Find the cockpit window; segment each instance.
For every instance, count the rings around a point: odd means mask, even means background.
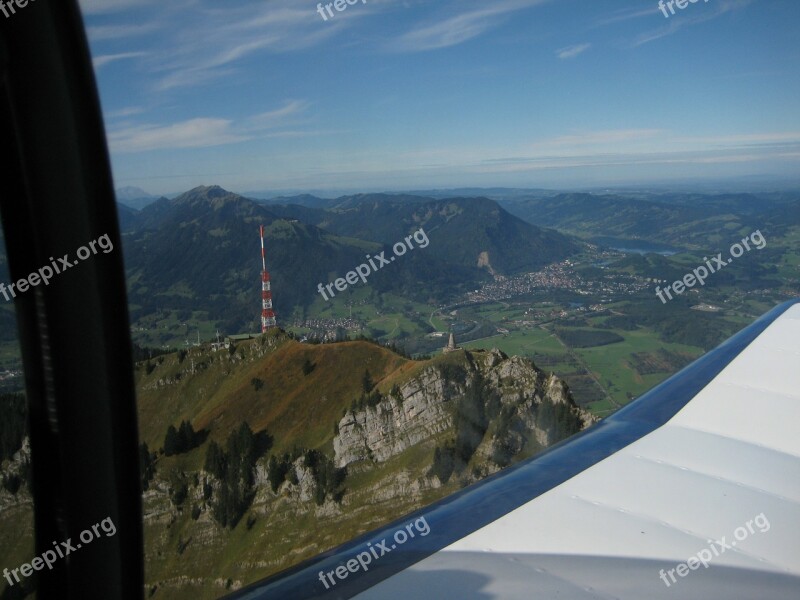
[[[117,193],[135,356],[147,595],[153,598],[213,598],[241,588],[432,503],[538,453],[615,412],[798,290],[797,96],[796,3],[717,0],[703,3],[449,0],[438,2],[363,0],[354,2],[85,0],[81,1],[103,107]],[[1,368],[15,372],[11,357]]]

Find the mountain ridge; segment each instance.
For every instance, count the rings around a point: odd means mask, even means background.
[[[373,342],[363,340],[317,345],[303,344],[275,329],[255,339],[214,351],[208,344],[138,364],[135,372],[141,437],[152,450],[161,447],[166,426],[186,420],[204,434],[199,445],[172,457],[156,452],[144,501],[147,582],[158,598],[172,597],[175,572],[181,575],[180,589],[190,587],[208,599],[219,584],[207,579],[207,573],[219,573],[218,560],[238,566],[226,570],[234,590],[418,508],[527,457],[596,421],[576,406],[566,385],[552,374],[546,374],[527,359],[507,356],[496,350],[457,351],[424,360],[411,360]],[[211,445],[224,446],[246,421],[258,438],[269,441],[265,451],[253,463],[246,504],[232,526],[217,521],[225,483],[214,473]]]

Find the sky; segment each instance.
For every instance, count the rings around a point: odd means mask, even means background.
[[[698,0],[665,16],[655,0],[359,0],[340,11],[303,0],[80,0],[98,79],[116,186],[137,186],[153,194],[172,194],[215,183],[233,191],[382,191],[464,187],[569,188],[634,185],[718,179],[736,181],[755,176],[786,178],[800,175],[800,42],[796,30],[800,12],[798,0]]]

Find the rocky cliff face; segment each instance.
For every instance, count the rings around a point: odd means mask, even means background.
[[[453,396],[463,391],[463,386],[450,385],[437,367],[429,367],[400,387],[400,395],[386,396],[374,407],[366,407],[362,410],[348,411],[340,421],[338,427],[339,433],[334,439],[335,463],[340,467],[361,460],[369,459],[382,462],[416,444],[452,427],[454,423],[453,410],[448,410]]]
[[[341,467],[360,461],[384,462],[421,442],[455,430],[459,419],[460,400],[473,388],[481,386],[478,413],[485,416],[484,436],[478,452],[490,459],[499,447],[514,455],[521,451],[531,437],[541,447],[549,446],[561,437],[557,419],[548,417],[551,408],[560,407],[559,414],[567,414],[580,429],[594,422],[593,417],[575,405],[565,383],[554,375],[542,372],[530,360],[520,357],[508,357],[498,350],[486,352],[459,352],[455,364],[429,366],[369,405],[347,411],[338,424],[338,432],[333,441],[336,465]],[[540,410],[544,402],[548,410]]]

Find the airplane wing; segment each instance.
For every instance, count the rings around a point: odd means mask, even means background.
[[[604,421],[537,456],[499,473],[433,505],[232,596],[243,599],[280,598],[437,599],[450,598],[464,600],[559,598],[564,600],[667,598],[785,599],[800,596],[800,435],[800,300],[781,305],[718,347]]]

